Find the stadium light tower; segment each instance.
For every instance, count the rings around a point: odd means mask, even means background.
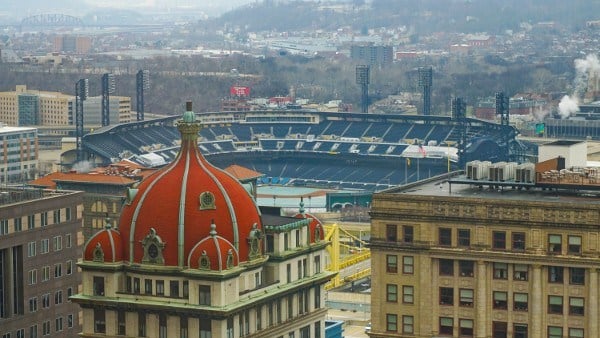
[[[138,70],[136,77],[136,90],[137,98],[136,103],[137,121],[144,121],[144,91],[150,88],[149,70]]]
[[[75,90],[76,104],[76,138],[77,160],[78,162],[83,160],[83,150],[82,146],[83,128],[84,121],[83,120],[83,101],[87,99],[89,92],[89,83],[88,79],[81,79],[76,82]]]
[[[110,105],[109,107],[110,101],[109,96],[115,92],[115,78],[113,74],[109,73],[105,73],[102,77],[102,126],[108,126],[110,123]]]
[[[495,94],[496,115],[500,115],[501,123],[501,125],[509,126],[509,100],[511,99],[502,92],[499,92]]]
[[[466,119],[466,103],[461,97],[457,97],[452,99],[451,106],[452,114],[452,118],[458,121],[459,136],[458,149],[458,153],[459,167],[463,169],[466,162],[466,155],[467,135],[467,131],[468,125]]]
[[[426,68],[422,67],[418,69],[418,86],[422,88],[423,104],[423,115],[431,115],[431,99],[432,77],[432,67]]]
[[[370,69],[368,65],[356,65],[356,84],[361,85],[361,113],[368,113],[368,86],[370,82]]]

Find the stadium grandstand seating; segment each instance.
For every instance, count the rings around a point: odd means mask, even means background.
[[[449,161],[456,168],[457,150],[449,146],[459,143],[461,125],[447,117],[356,114],[352,113],[326,113],[311,111],[294,111],[297,116],[276,112],[253,113],[248,120],[216,122],[203,125],[199,133],[199,146],[203,154],[216,165],[223,166],[238,164],[265,174],[262,182],[285,184],[351,187],[372,190],[412,181],[447,171]],[[161,119],[130,123],[98,129],[84,136],[83,141],[84,150],[107,163],[127,158],[135,161],[142,154],[153,152],[164,158],[168,162],[175,158],[180,141],[176,126],[177,116]],[[472,159],[502,151],[502,145],[508,144],[514,147],[515,128],[467,118],[467,136],[471,147],[464,152]],[[423,146],[408,154],[407,147],[414,143]],[[218,121],[219,115],[212,113],[210,121]],[[440,145],[433,150],[431,145]],[[409,161],[405,157],[416,157]]]

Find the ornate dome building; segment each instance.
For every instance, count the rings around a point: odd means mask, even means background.
[[[199,125],[189,103],[186,112],[178,124],[181,135],[181,150],[174,161],[142,181],[137,188],[130,190],[117,227],[113,227],[108,219],[105,228],[89,239],[84,248],[84,257],[80,263],[83,279],[82,292],[71,298],[83,308],[83,337],[121,336],[136,337],[199,337],[203,338],[236,337],[324,337],[325,317],[323,285],[334,275],[323,270],[325,247],[322,225],[314,217],[263,215],[255,202],[254,189],[244,186],[233,176],[209,164],[197,148]]]

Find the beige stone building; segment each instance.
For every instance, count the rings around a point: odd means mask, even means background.
[[[15,91],[5,92],[0,92],[0,121],[11,126],[73,126],[75,122],[75,96],[57,92],[41,91],[28,89],[25,85],[17,85]],[[132,122],[131,107],[131,98],[122,96],[110,96],[109,111],[111,124]],[[103,99],[99,96],[93,96],[84,101],[84,126],[101,126],[102,107],[101,103]]]
[[[32,90],[28,89],[25,85],[17,85],[15,91],[5,92],[0,92],[0,121],[12,126],[42,125],[57,126],[73,125],[72,107],[75,103],[74,96],[66,95],[61,93]]]
[[[369,337],[428,337],[527,338],[600,337],[599,322],[599,294],[598,267],[600,260],[600,194],[595,186],[570,183],[568,188],[555,180],[540,184],[518,184],[514,182],[476,183],[457,176],[448,181],[448,176],[374,194],[372,208],[372,329]],[[593,172],[580,173],[588,179]]]

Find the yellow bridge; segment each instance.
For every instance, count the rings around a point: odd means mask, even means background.
[[[336,223],[325,225],[325,240],[332,242],[327,248],[330,258],[330,262],[326,269],[339,273],[329,282],[325,286],[326,290],[341,286],[343,283],[352,281],[369,276],[371,272],[369,258],[370,260],[370,251],[366,246],[367,243],[362,239],[364,235],[370,234],[370,224],[346,224],[341,226]]]

